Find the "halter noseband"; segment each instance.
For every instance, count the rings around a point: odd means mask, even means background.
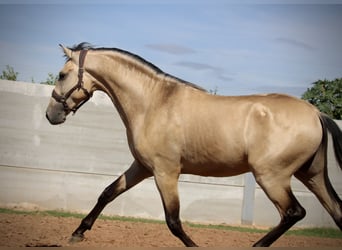
[[[66,112],[71,112],[71,111],[75,114],[76,111],[85,103],[90,99],[92,95],[88,91],[83,85],[85,83],[83,82],[84,64],[85,58],[88,51],[89,50],[82,50],[80,51],[79,60],[78,81],[78,83],[72,88],[63,96],[64,95],[59,95],[54,89],[52,93],[52,98],[54,98],[56,102],[60,103],[63,105],[65,113]],[[81,88],[86,96],[86,98],[73,108],[70,108],[66,102],[67,100],[75,90],[80,90]]]

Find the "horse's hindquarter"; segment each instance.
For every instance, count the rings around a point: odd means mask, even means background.
[[[289,175],[293,174],[303,164],[315,153],[322,140],[322,130],[317,110],[311,105],[301,100],[289,96],[283,95],[272,94],[263,96],[256,96],[256,100],[250,110],[247,123],[245,129],[246,145],[249,163],[253,169],[258,168],[258,172],[267,172],[271,173],[272,169],[276,171],[279,168],[289,168]]]

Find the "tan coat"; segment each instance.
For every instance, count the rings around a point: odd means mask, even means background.
[[[300,205],[291,191],[290,181],[293,174],[314,192],[335,220],[338,226],[342,226],[341,202],[331,186],[326,174],[326,130],[333,132],[334,141],[341,141],[342,134],[336,125],[309,103],[290,96],[277,94],[242,96],[217,96],[209,94],[201,88],[164,73],[143,59],[128,52],[116,49],[89,49],[86,53],[83,76],[82,89],[78,88],[65,100],[51,98],[47,111],[47,117],[52,124],[63,123],[69,113],[78,109],[83,100],[97,90],[107,93],[117,109],[126,127],[129,146],[135,160],[130,169],[104,191],[99,202],[74,233],[74,237],[83,237],[83,232],[90,228],[105,205],[120,194],[149,176],[154,176],[165,208],[166,220],[171,231],[188,246],[196,245],[183,231],[179,218],[179,202],[177,184],[179,174],[193,174],[205,176],[232,176],[251,171],[254,175],[256,180],[279,211],[281,218],[281,223],[255,245],[260,246],[268,246],[297,221],[305,216],[305,210]],[[81,49],[70,49],[62,47],[68,60],[60,73],[61,78],[56,84],[55,91],[57,97],[65,95],[79,80],[79,64]],[[341,154],[341,144],[336,143],[337,155]]]

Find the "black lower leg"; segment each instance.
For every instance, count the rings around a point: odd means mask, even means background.
[[[159,192],[160,192],[163,204],[165,215],[166,222],[172,234],[178,238],[183,242],[185,246],[190,247],[195,247],[197,246],[191,239],[183,230],[179,215],[180,209],[178,190],[177,186],[178,182],[178,176],[164,175],[155,175],[155,178]],[[167,177],[163,178],[160,177]]]
[[[83,235],[86,230],[90,230],[92,226],[104,208],[108,203],[112,201],[118,196],[142,181],[143,180],[151,176],[151,173],[136,161],[134,161],[128,170],[110,185],[103,191],[98,200],[95,206],[91,211],[82,221],[79,227],[73,232],[71,240],[76,241],[82,240],[84,236]]]
[[[190,247],[195,247],[197,246],[191,239],[184,231],[182,227],[181,222],[177,217],[177,219],[167,216],[166,219],[167,224],[171,232],[183,242],[185,246]]]
[[[286,212],[279,225],[273,229],[266,235],[252,246],[257,247],[264,247],[269,246],[275,241],[282,235],[297,222],[303,218],[305,217],[306,213],[305,209],[303,208],[297,203],[293,208],[289,208]]]
[[[124,176],[121,176],[114,182],[104,190],[98,199],[98,200],[95,206],[91,211],[82,221],[78,228],[73,232],[71,240],[73,242],[82,240],[85,236],[83,235],[86,230],[90,230],[92,226],[106,205],[110,202],[121,193],[124,189],[120,187],[120,183],[123,177]]]
[[[72,234],[71,242],[72,241],[79,241],[83,239],[84,237],[84,233],[86,230],[90,230],[95,221],[98,217],[102,211],[104,209],[105,205],[98,202],[89,214],[82,220],[80,225],[79,226]]]

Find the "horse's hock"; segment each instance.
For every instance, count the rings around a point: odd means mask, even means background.
[[[74,116],[69,118],[68,123],[57,127],[50,126],[45,118],[45,109],[52,92],[53,86],[0,80],[0,205],[28,209],[61,209],[71,211],[88,212],[91,208],[102,190],[128,168],[133,159],[128,149],[125,130],[118,114],[113,108],[111,101],[102,93],[95,93],[94,97]],[[244,223],[259,226],[274,226],[280,221],[277,211],[259,187],[255,185],[254,180],[249,175],[224,178],[208,178],[197,176],[183,175],[180,180],[179,187],[181,206],[181,217],[185,220],[200,222],[239,224]],[[104,214],[110,214],[159,219],[164,220],[162,204],[153,179],[149,178],[117,199],[104,210]],[[307,212],[307,216],[296,226],[336,227],[333,221],[311,192],[294,179],[292,185],[296,196]],[[330,146],[328,153],[329,175],[334,187],[341,196],[342,193],[342,182],[336,161]],[[341,121],[335,121],[342,127]]]

